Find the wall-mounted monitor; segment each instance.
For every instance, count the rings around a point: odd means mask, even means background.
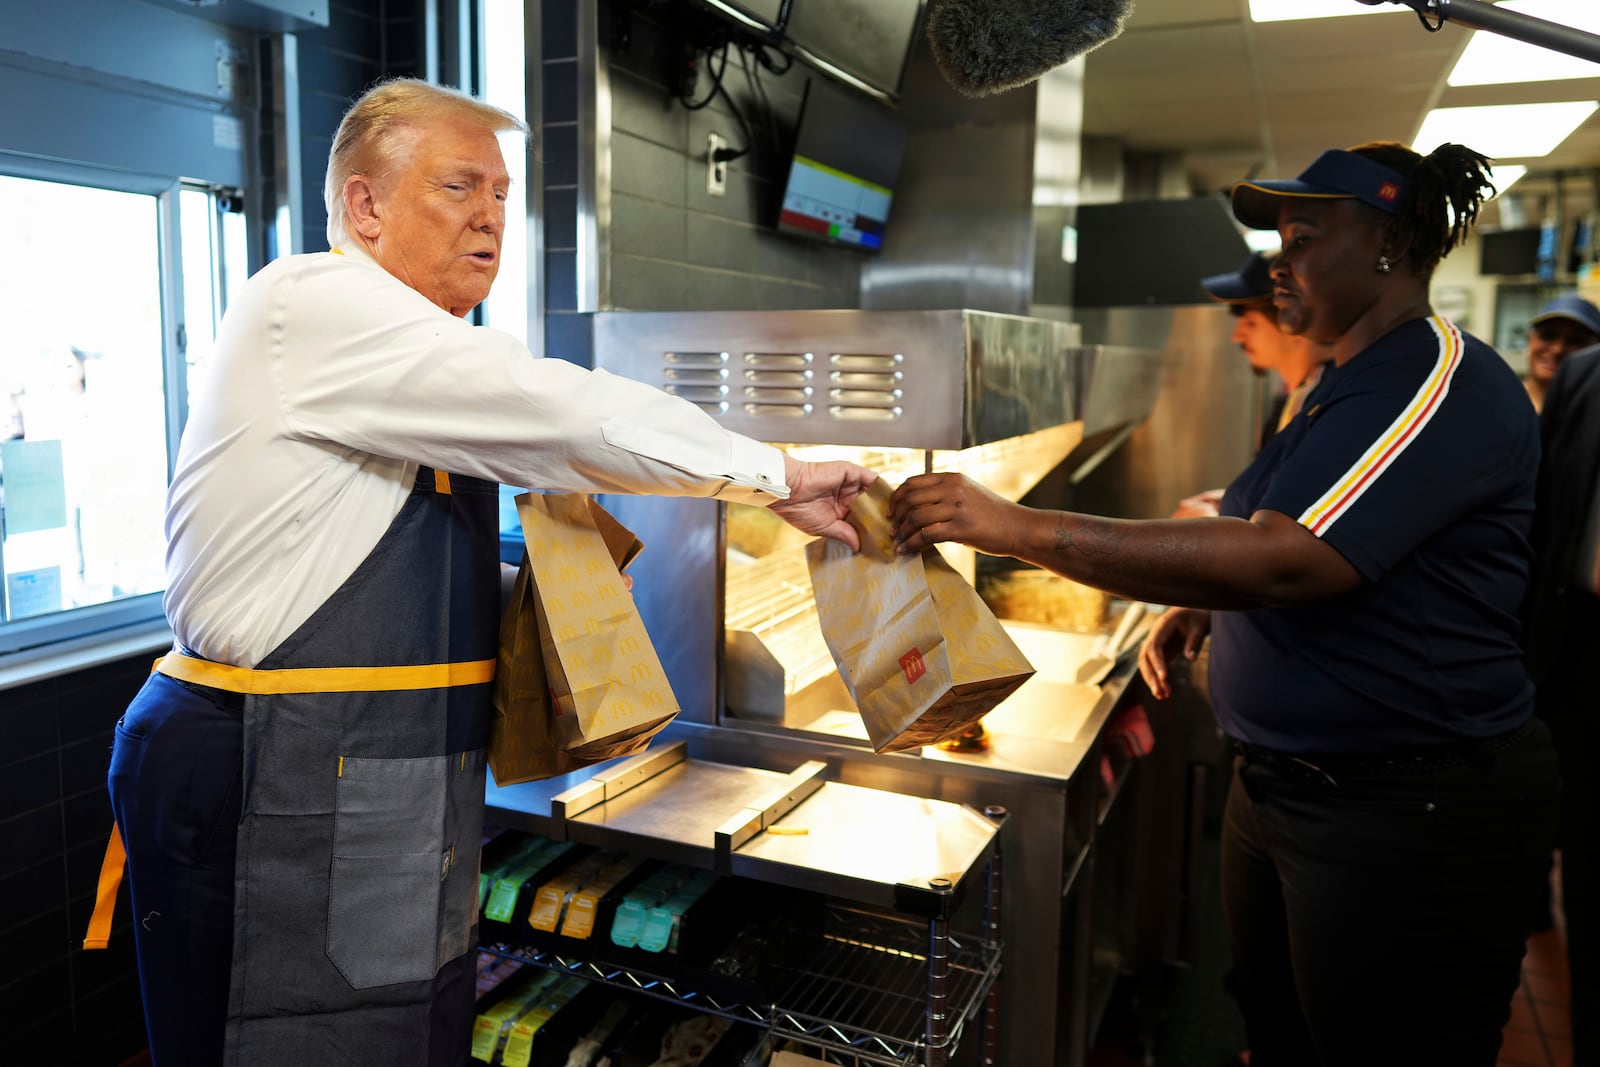
[[[920,23],[925,0],[790,0],[782,28],[785,47],[805,61],[865,91],[891,100],[897,98],[914,38]]]
[[[1534,274],[1538,269],[1541,234],[1541,227],[1534,226],[1496,231],[1484,231],[1479,234],[1480,258],[1480,275],[1511,275]]]
[[[908,133],[888,109],[870,98],[815,77],[808,80],[797,124],[794,148],[777,223],[780,232],[873,252],[881,249]]]

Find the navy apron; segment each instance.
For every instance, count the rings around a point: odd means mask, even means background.
[[[157,664],[161,673],[203,686],[243,693],[243,755],[225,1063],[234,1067],[311,1067],[323,1064],[459,1066],[468,1062],[475,995],[475,928],[493,663],[498,645],[498,490],[496,484],[421,469],[411,496],[369,557],[312,616],[252,671],[173,653]]]

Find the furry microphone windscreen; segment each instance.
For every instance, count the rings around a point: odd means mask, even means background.
[[[965,96],[982,97],[1015,88],[1037,79],[1044,73],[1118,36],[1134,0],[931,0],[926,27],[935,61],[947,81]]]

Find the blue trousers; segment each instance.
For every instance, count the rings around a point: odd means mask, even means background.
[[[1548,875],[1557,817],[1559,778],[1547,730],[1537,722],[1515,745],[1441,768],[1351,773],[1330,765],[1326,773],[1289,759],[1258,753],[1240,756],[1228,802],[1222,842],[1222,892],[1234,956],[1234,975],[1256,1067],[1494,1067],[1520,969],[1535,899]]]
[[[109,774],[109,794],[126,849],[138,968],[153,1067],[212,1067],[222,1063],[234,924],[234,865],[240,809],[243,729],[237,698],[217,691],[194,690],[160,674],[152,674],[117,724]]]

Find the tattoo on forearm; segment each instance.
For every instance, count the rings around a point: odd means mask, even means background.
[[[1055,549],[1059,552],[1074,550],[1086,556],[1109,556],[1117,554],[1128,530],[1106,522],[1063,513],[1058,519],[1056,530]]]

